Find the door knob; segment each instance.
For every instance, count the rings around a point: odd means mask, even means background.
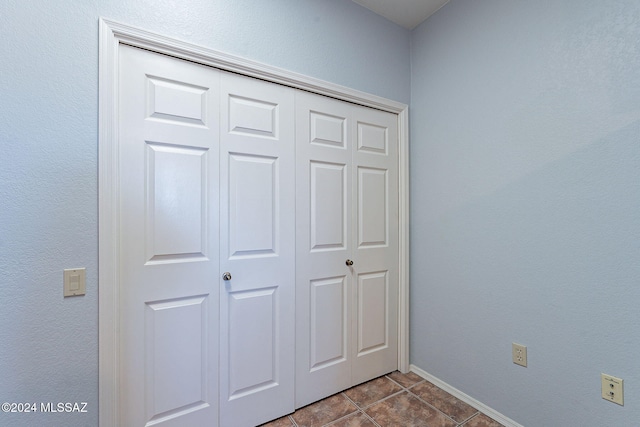
[[[228,281],[231,280],[232,277],[230,273],[229,272],[225,272],[222,277],[224,281]]]
[[[351,266],[355,263],[352,260],[348,259],[346,260],[346,264],[347,266]]]

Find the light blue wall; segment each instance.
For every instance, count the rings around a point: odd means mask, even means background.
[[[348,0],[193,0],[189,1],[125,0],[0,0],[0,203],[0,402],[88,402],[89,414],[0,414],[0,425],[92,426],[97,424],[98,374],[97,252],[98,18],[102,16],[200,45],[228,52],[407,103],[410,97],[410,33]],[[62,272],[63,268],[87,267],[87,296],[62,299]]]
[[[453,0],[412,33],[411,170],[412,223],[411,228],[411,362],[462,391],[526,426],[633,426],[640,420],[640,203],[640,1],[552,0],[528,1],[498,0]],[[625,407],[621,407],[600,399],[600,372],[625,378]],[[511,363],[510,345],[513,341],[528,345],[529,368],[521,368]]]
[[[97,116],[98,16],[103,16],[180,39],[260,61],[411,104],[412,264],[411,362],[526,426],[585,425],[634,425],[639,418],[640,366],[634,358],[639,353],[640,245],[640,5],[637,1],[547,0],[532,2],[500,0],[453,0],[412,33],[409,53],[409,33],[347,0],[190,1],[188,10],[178,1],[123,0],[59,1],[0,0],[0,326],[0,401],[89,401],[89,415],[0,415],[0,425],[95,425],[97,418]],[[619,407],[599,398],[599,372],[624,377],[627,406]],[[86,297],[62,299],[62,269],[82,266],[88,269]],[[519,368],[510,362],[510,342],[529,345],[530,368]]]

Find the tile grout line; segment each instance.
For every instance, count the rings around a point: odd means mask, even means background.
[[[323,425],[322,427],[326,427],[331,426],[342,420],[355,414],[359,412],[362,412],[358,406],[352,401],[347,397],[343,390],[343,392],[338,393],[340,394],[349,401],[355,406],[356,410],[345,415],[339,418],[328,423]]]
[[[410,390],[412,388],[420,384],[427,382],[425,378],[407,387],[403,387],[400,383],[400,386],[404,388],[410,396],[414,396],[416,398],[420,401],[424,403],[455,423],[457,427],[459,427],[465,422],[469,419],[463,421],[462,423],[459,423],[447,414],[437,408],[432,404],[421,398]],[[472,417],[478,413],[476,412]]]
[[[466,419],[459,423],[460,425],[461,426],[468,422],[472,419],[476,417],[480,414],[483,413],[476,408],[472,408],[476,410],[476,413],[475,413]]]
[[[456,427],[462,427],[472,419],[484,413],[476,408],[470,405],[476,412],[460,422],[458,422],[450,416],[433,405],[433,404],[414,393],[411,389],[422,383],[428,382],[428,380],[423,378],[408,386],[405,386],[389,376],[391,374],[386,374],[378,378],[384,377],[400,388],[400,390],[362,407],[347,395],[345,390],[335,394],[340,394],[355,406],[356,410],[328,423],[323,425],[323,427],[330,427],[349,417],[362,415],[377,427],[380,427],[376,420],[365,411],[375,405],[406,392],[409,396],[414,398],[431,408],[453,422]],[[293,417],[293,413],[286,416],[294,427],[300,427]]]
[[[403,392],[407,392],[409,395],[414,397],[420,401],[444,416],[456,424],[456,427],[461,427],[464,423],[468,421],[472,418],[478,415],[479,411],[475,407],[476,413],[459,423],[454,419],[450,416],[437,408],[432,404],[421,398],[410,390],[412,388],[420,384],[424,383],[429,381],[424,378],[416,382],[408,387],[403,386],[403,385],[389,377],[389,375],[385,375],[385,377],[402,388],[402,390],[386,397],[366,407],[368,408],[379,402],[386,400]]]
[[[426,381],[426,379],[422,379],[413,384],[409,387],[406,387],[401,384],[398,382],[392,379],[389,375],[385,375],[385,377],[402,388],[408,391],[409,388],[419,384]]]
[[[386,375],[377,378],[385,377],[403,389],[399,391],[393,393],[365,406],[361,407],[356,402],[351,399],[346,395],[346,391],[350,390],[349,388],[341,393],[358,408],[364,412],[365,409],[369,409],[372,406],[399,394],[404,391],[407,391],[406,388],[394,381]],[[354,388],[359,386],[355,386]]]
[[[479,411],[474,414],[459,424],[458,427],[464,427],[466,423],[467,423],[479,415],[483,413]]]
[[[288,415],[289,420],[292,424],[293,427],[299,427],[299,426],[293,417],[291,413],[290,415]]]
[[[406,387],[394,380],[387,374],[386,377],[403,388],[413,396],[414,396],[424,403],[441,413],[454,422],[460,427],[461,426],[483,412],[473,406],[468,405],[476,411],[474,414],[460,422],[459,423],[447,414],[440,410],[430,403],[424,400],[410,390],[412,388],[422,383],[428,382],[436,387],[440,389],[438,386],[428,381],[427,379],[423,378],[410,386]]]
[[[422,399],[410,390],[412,388],[420,384],[427,382],[427,380],[423,379],[416,382],[408,387],[406,387],[391,378],[387,375],[386,377],[393,382],[399,385],[403,390],[405,392],[410,396],[412,396],[436,411],[452,421],[456,424],[456,427],[460,427],[462,423],[459,423],[448,415],[434,406],[430,403]],[[395,395],[400,393],[400,392],[393,394]],[[463,421],[466,422],[467,420]]]
[[[380,427],[380,425],[370,416],[365,412],[364,408],[360,408],[360,406],[350,398],[343,391],[343,395],[358,408],[361,413],[372,422],[376,427]],[[378,403],[385,399],[381,399],[367,406],[366,408],[370,407],[377,403]]]
[[[465,422],[469,419],[465,419],[462,423],[458,423],[457,421],[447,414],[440,410],[432,404],[421,398],[417,395],[409,390],[406,391],[412,396],[419,400],[443,415],[447,418],[454,422],[456,426],[460,426],[460,425]],[[478,411],[476,408],[472,408],[477,411],[476,412],[472,417],[476,415],[477,415]]]
[[[396,396],[406,391],[407,390],[400,390],[382,398],[376,401],[361,408],[359,407],[362,411],[363,411],[370,408],[375,405],[391,398],[392,397]]]

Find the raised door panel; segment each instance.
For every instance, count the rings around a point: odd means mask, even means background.
[[[228,102],[229,114],[229,133],[242,134],[272,138],[278,138],[277,131],[280,127],[279,114],[279,108],[278,104],[256,99],[242,97],[237,95],[229,94]]]
[[[277,157],[260,156],[249,154],[229,153],[228,177],[230,190],[228,203],[229,213],[229,257],[233,259],[243,257],[248,258],[266,256],[277,256],[279,221],[278,223],[279,207],[277,180],[280,171]]]
[[[119,84],[119,206],[121,226],[119,267],[120,271],[119,349],[120,353],[119,394],[121,413],[119,425],[142,426],[189,426],[216,425],[218,417],[218,292],[210,280],[218,275],[218,201],[215,191],[218,186],[218,72],[209,68],[131,47],[121,46]]]
[[[329,113],[325,113],[317,111],[309,110],[304,114],[308,114],[308,144],[338,148],[343,150],[347,150],[348,129],[347,131],[348,120],[345,113],[342,117]],[[327,111],[334,111],[330,109]]]
[[[254,426],[294,411],[294,366],[295,302],[294,295],[295,263],[294,194],[295,190],[293,89],[223,72],[221,78],[220,195],[221,216],[220,263],[221,272],[230,272],[231,280],[219,280],[221,293],[220,304],[221,334],[220,370],[221,425]]]
[[[277,302],[276,287],[254,290],[230,292],[228,316],[227,322],[229,326],[229,400],[240,399],[245,396],[257,393],[269,388],[278,386],[278,372],[276,344],[278,344],[277,313]]]
[[[357,303],[358,309],[356,342],[357,348],[357,356],[361,356],[389,347],[389,326],[390,320],[388,317],[390,313],[389,306],[389,284],[387,271],[358,275],[358,298]]]
[[[152,302],[146,302],[145,313],[145,376],[148,380],[145,391],[146,399],[147,418],[151,424],[167,418],[179,418],[182,413],[196,411],[206,408],[209,400],[207,383],[209,327],[209,312],[208,295]]]
[[[191,147],[174,144],[162,144],[146,142],[147,194],[146,213],[147,234],[146,238],[147,258],[149,262],[163,262],[206,259],[209,252],[208,230],[209,226],[207,212],[209,208],[208,192],[209,186],[209,150],[199,147]]]
[[[182,81],[173,80],[157,76],[150,75],[147,79],[147,117],[161,121],[174,122],[202,126],[206,126],[209,88],[192,84]]]
[[[348,350],[347,297],[346,276],[312,280],[310,286],[310,347],[309,370],[313,372],[346,361],[348,357]]]
[[[357,236],[358,248],[371,247],[385,247],[388,243],[388,234],[390,225],[388,199],[389,201],[389,192],[388,179],[389,171],[385,169],[363,167],[357,166],[357,191],[358,197],[357,201],[358,223]]]
[[[389,128],[383,125],[379,125],[371,123],[363,122],[359,121],[357,124],[357,136],[358,144],[357,148],[359,152],[366,152],[383,155],[389,155],[390,146],[389,145]]]
[[[347,241],[347,215],[346,202],[347,185],[346,164],[329,163],[313,160],[309,162],[310,174],[309,181],[310,211],[310,248],[311,252],[346,249]]]
[[[349,308],[353,277],[345,262],[351,252],[351,147],[349,129],[349,105],[335,100],[303,92],[296,92],[296,247],[296,407],[300,407],[351,386],[351,313]]]

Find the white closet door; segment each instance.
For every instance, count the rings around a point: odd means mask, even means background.
[[[397,115],[391,114],[299,91],[296,97],[297,179],[297,269],[296,273],[297,329],[296,406],[299,407],[349,387],[397,369],[398,263],[398,218]]]
[[[359,106],[352,106],[355,136],[353,151],[353,219],[354,229],[352,235],[354,285],[352,289],[353,300],[352,309],[354,314],[352,352],[352,383],[357,384],[394,370],[398,367],[398,293],[399,261],[398,224],[399,218],[397,140],[398,136],[397,115]]]
[[[230,273],[230,280],[220,280],[221,351],[220,358],[221,425],[239,427],[257,425],[293,411],[294,407],[295,255],[295,194],[293,89],[227,73],[221,73],[221,183],[220,192],[221,214],[221,271]]]
[[[218,261],[218,108],[219,73],[210,68],[130,47],[120,46],[119,95],[119,204],[121,224],[119,269],[120,273],[119,306],[120,373],[119,400],[121,415],[118,426],[190,426],[217,425],[218,413]]]
[[[296,94],[296,165],[297,199],[296,214],[297,230],[296,305],[297,309],[296,332],[296,407],[300,407],[351,386],[351,353],[349,346],[351,339],[351,312],[349,308],[352,276],[346,262],[351,256],[351,147],[349,124],[350,105],[328,98],[299,91]]]

